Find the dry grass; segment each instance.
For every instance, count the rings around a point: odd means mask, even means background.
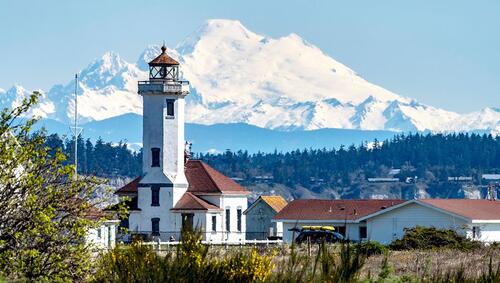
[[[399,276],[406,275],[412,275],[419,278],[426,277],[432,274],[441,273],[445,273],[450,271],[457,270],[463,267],[467,277],[472,278],[477,277],[488,269],[490,258],[492,259],[493,267],[496,268],[500,263],[500,247],[492,248],[484,248],[469,252],[465,252],[456,250],[409,251],[394,251],[389,253],[388,258],[389,263],[394,267],[395,274]],[[370,257],[366,262],[361,273],[362,277],[367,276],[369,272],[372,275],[378,275],[384,256],[382,255]]]

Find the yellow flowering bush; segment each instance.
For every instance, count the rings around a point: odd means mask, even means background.
[[[249,254],[241,252],[232,257],[226,258],[218,262],[218,267],[224,275],[225,279],[231,282],[261,282],[266,280],[274,267],[272,261],[272,256],[259,255],[254,248]]]

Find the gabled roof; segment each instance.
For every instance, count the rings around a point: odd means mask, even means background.
[[[190,160],[186,163],[185,170],[185,174],[189,184],[188,191],[194,194],[209,194],[214,193],[218,194],[222,193],[227,194],[248,194],[248,191],[233,180],[227,177],[200,160]]]
[[[244,212],[245,214],[258,204],[259,202],[263,202],[267,204],[272,209],[277,213],[283,209],[288,203],[287,202],[283,197],[279,196],[259,196],[259,198]]]
[[[220,208],[199,197],[196,196],[189,192],[186,192],[180,199],[172,210],[176,211],[193,210],[202,210],[204,211],[209,210],[220,210]]]
[[[354,221],[360,218],[402,203],[405,201],[399,199],[377,200],[373,199],[365,200],[335,200],[313,199],[299,199],[291,202],[276,215],[273,219],[278,220],[320,220],[343,221]]]
[[[237,183],[203,162],[199,160],[189,160],[185,166],[185,173],[189,186],[187,191],[196,194],[248,194],[248,191]],[[116,191],[116,194],[121,195],[137,194],[137,189],[139,185],[141,177],[138,177],[132,181]]]
[[[148,63],[150,66],[159,65],[179,65],[179,63],[168,55],[166,52],[166,47],[164,46],[161,47],[162,53],[154,59]]]
[[[138,177],[136,178],[127,184],[116,191],[115,193],[119,195],[136,194],[137,192],[137,190],[141,177]]]
[[[500,220],[500,201],[494,201],[483,199],[422,199],[417,201],[429,205],[436,208],[444,210],[449,212],[466,218],[471,220]]]

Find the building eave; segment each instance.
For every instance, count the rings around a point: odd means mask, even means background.
[[[331,219],[324,219],[320,220],[316,219],[299,219],[301,220],[295,219],[273,219],[270,221],[275,222],[281,222],[286,223],[284,222],[291,223],[330,223],[343,224],[345,223],[350,224],[354,224],[359,222],[355,220]]]

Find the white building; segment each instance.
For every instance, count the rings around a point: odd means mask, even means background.
[[[403,236],[406,228],[411,228],[417,226],[433,227],[445,229],[452,229],[472,239],[488,243],[495,242],[500,242],[500,202],[489,200],[455,199],[423,199],[406,201],[398,200],[297,200],[291,203],[275,216],[274,221],[282,222],[284,231],[284,241],[291,242],[295,235],[288,229],[310,225],[324,225],[335,226],[340,233],[352,240],[372,240],[387,244]]]
[[[107,249],[111,249],[115,247],[116,241],[116,235],[118,227],[120,222],[113,213],[103,211],[93,206],[91,206],[86,212],[85,217],[97,223],[97,225],[88,229],[85,238],[86,243],[90,245],[98,250]]]
[[[273,217],[287,205],[286,200],[280,196],[261,196],[243,213],[246,215],[247,233],[247,239],[265,240],[266,239],[280,239],[283,235],[282,222],[272,222]]]
[[[179,80],[179,63],[166,54],[166,48],[162,46],[162,53],[149,63],[150,69],[148,81],[139,82],[138,91],[143,97],[143,171],[141,176],[117,191],[117,195],[125,195],[132,198],[128,227],[131,233],[159,236],[162,240],[179,239],[182,228],[197,228],[203,231],[205,241],[241,241],[245,239],[245,217],[242,212],[247,209],[247,191],[232,180],[201,161],[189,160],[185,150],[184,127],[184,99],[189,93],[189,82]]]
[[[116,236],[117,228],[119,225],[120,220],[108,220],[100,222],[99,226],[91,228],[87,231],[86,238],[86,243],[92,245],[98,249],[111,249],[115,247],[116,243]]]

